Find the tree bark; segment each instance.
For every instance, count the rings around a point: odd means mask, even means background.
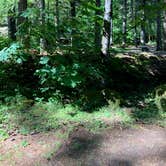
[[[45,6],[46,8],[45,0],[41,0],[39,1],[40,13],[40,21],[41,27],[45,27]],[[46,41],[43,36],[41,39],[40,37],[40,50],[41,48],[40,52],[42,53],[46,48]]]
[[[157,46],[156,50],[159,51],[163,50],[162,49],[162,40],[161,27],[161,12],[159,9],[157,15],[157,21],[156,19],[157,25],[157,39],[156,40]],[[161,0],[157,0],[157,2],[156,0],[157,4],[160,4]]]
[[[18,11],[19,15],[18,20],[17,22],[18,26],[25,22],[27,20],[25,18],[20,15],[24,12],[25,12],[25,11],[27,8],[27,0],[19,0],[18,5]]]
[[[135,6],[134,4],[135,8],[134,15],[134,37],[135,45],[137,48],[140,42],[138,35],[137,24],[137,18],[138,8],[138,4],[137,0],[134,1]]]
[[[55,11],[56,17],[56,29],[57,39],[59,42],[60,36],[60,32],[59,27],[60,23],[60,19],[59,6],[59,0],[56,0],[55,5],[56,13]]]
[[[70,3],[70,8],[71,6],[70,12],[72,21],[74,21],[74,19],[76,16],[76,1],[75,0],[71,0]],[[75,35],[75,31],[72,26],[71,37],[71,46],[73,46],[75,42],[74,35]]]
[[[26,11],[28,5],[27,0],[19,0],[18,5],[18,10],[19,16],[17,22],[17,28],[20,34],[18,35],[19,37],[20,42],[27,48],[28,48],[30,44],[29,41],[28,31],[28,27],[25,25],[22,27],[21,25],[25,24],[27,20],[26,18],[21,15]],[[24,32],[25,31],[23,35],[21,31],[22,28],[24,28]]]
[[[123,19],[122,28],[123,38],[122,45],[125,47],[127,40],[127,0],[123,0]]]
[[[142,5],[141,3],[143,10],[142,15],[143,13],[142,19],[143,17],[142,21],[141,26],[141,31],[140,35],[141,39],[141,44],[144,46],[146,42],[146,31],[145,27],[146,21],[145,10],[146,0],[143,0],[141,1]]]
[[[163,24],[163,50],[166,51],[166,11],[164,11]],[[164,0],[164,4],[166,5],[166,0]]]
[[[8,34],[9,38],[13,40],[14,42],[16,39],[16,31],[17,33],[16,26],[16,21],[15,14],[16,16],[15,6],[14,8],[9,10],[8,13]]]
[[[112,0],[105,0],[105,5],[104,20],[103,32],[102,41],[102,47],[101,51],[104,56],[108,56],[109,54],[110,41],[111,29],[111,22],[112,12],[111,8],[112,4]]]
[[[111,16],[110,25],[111,23],[110,28],[110,46],[114,45],[113,44],[113,0],[111,0]]]
[[[71,8],[71,12],[70,10],[71,13],[71,17],[73,18],[76,17],[76,4],[75,0],[71,0],[70,4]]]

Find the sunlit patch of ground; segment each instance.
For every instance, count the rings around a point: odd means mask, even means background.
[[[0,35],[7,35],[8,33],[8,28],[6,27],[0,27]]]

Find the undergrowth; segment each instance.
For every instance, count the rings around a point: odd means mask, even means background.
[[[0,140],[3,140],[9,137],[11,131],[15,131],[18,133],[25,135],[32,133],[39,132],[44,132],[65,127],[70,128],[81,125],[88,129],[92,131],[97,131],[100,129],[111,127],[118,124],[123,126],[128,125],[132,125],[136,122],[151,123],[160,125],[165,126],[166,124],[166,109],[165,104],[166,96],[165,85],[156,89],[155,93],[150,95],[142,101],[136,101],[140,103],[137,106],[128,108],[121,105],[119,100],[112,101],[108,101],[109,104],[93,111],[92,113],[84,112],[77,106],[70,104],[63,105],[54,98],[49,99],[47,102],[37,102],[33,103],[33,101],[27,99],[21,96],[17,96],[14,98],[10,98],[6,99],[7,104],[1,103],[0,108]]]

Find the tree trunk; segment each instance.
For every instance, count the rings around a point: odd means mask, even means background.
[[[111,24],[110,27],[110,46],[114,45],[113,44],[113,0],[111,0],[111,13],[112,11],[110,23]]]
[[[41,27],[45,27],[45,6],[46,8],[45,0],[41,0],[39,1],[40,13],[40,19],[41,21],[40,20]],[[40,37],[40,50],[41,48],[40,52],[42,53],[46,48],[46,41],[43,36],[41,39]]]
[[[125,47],[127,39],[127,0],[123,0],[123,21],[122,26],[123,40],[122,45]]]
[[[102,15],[101,14],[100,10],[98,9],[97,8],[95,15],[96,15],[95,22],[95,46],[98,50],[101,46],[101,27],[99,22],[98,21],[98,16]],[[96,0],[96,7],[100,8],[101,6],[101,0]]]
[[[131,6],[131,15],[132,23],[134,27],[133,32],[134,36],[133,34],[133,40],[134,42],[136,47],[137,47],[137,43],[138,45],[137,40],[137,29],[136,24],[137,10],[137,6],[136,8],[137,2],[136,4],[135,0],[131,0],[130,4]]]
[[[111,22],[112,12],[111,8],[112,4],[112,0],[105,0],[105,5],[104,20],[103,32],[102,41],[102,47],[101,51],[104,56],[108,56],[109,54],[110,41],[111,29]]]
[[[60,19],[59,6],[59,0],[56,0],[55,5],[56,11],[55,15],[56,13],[56,29],[57,39],[59,42],[60,36],[60,32],[59,27],[60,23]]]
[[[17,22],[17,28],[20,34],[19,35],[19,39],[22,44],[27,48],[29,47],[29,40],[28,31],[28,27],[26,25],[22,26],[21,25],[25,24],[27,20],[25,17],[21,16],[26,10],[27,8],[28,3],[27,5],[27,0],[19,0],[18,5],[18,10],[19,16]],[[25,32],[24,33],[23,35],[21,31],[22,27],[23,28]]]
[[[16,23],[15,14],[16,16],[15,6],[14,8],[9,10],[8,13],[8,34],[9,38],[13,40],[14,42],[16,39],[16,30],[17,32],[16,27]]]
[[[137,15],[138,11],[137,13],[138,9],[138,4],[137,0],[133,1],[136,3],[134,3],[135,5],[134,18],[134,37],[135,45],[137,48],[140,43],[140,40],[138,36],[137,23]]]
[[[163,50],[162,49],[162,40],[161,27],[161,12],[159,9],[157,15],[157,21],[156,19],[157,23],[157,41],[156,39],[157,46],[156,50],[159,51]],[[157,4],[160,4],[161,0],[157,0],[157,2],[156,0]]]
[[[146,42],[146,31],[145,27],[146,21],[145,10],[146,0],[143,0],[141,1],[142,5],[141,3],[143,10],[142,15],[143,13],[142,19],[143,17],[142,21],[141,26],[141,31],[140,35],[141,39],[141,44],[144,46]]]
[[[164,11],[164,15],[163,24],[163,50],[166,51],[166,11]],[[164,0],[165,6],[166,4],[166,0]]]
[[[70,8],[71,6],[70,12],[72,20],[73,21],[76,16],[76,1],[75,0],[71,0],[70,3]],[[74,39],[75,31],[72,26],[71,37],[71,46],[75,45],[74,44],[74,40],[75,41]]]
[[[17,24],[20,25],[26,21],[26,19],[20,15],[27,9],[27,0],[19,0],[18,5],[18,11],[19,15],[18,19]]]
[[[71,16],[72,18],[76,17],[76,4],[75,0],[71,0],[70,4],[71,8]]]

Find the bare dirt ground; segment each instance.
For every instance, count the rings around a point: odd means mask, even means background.
[[[79,128],[69,135],[68,140],[64,143],[62,139],[58,139],[55,132],[44,133],[34,134],[36,135],[22,136],[20,135],[12,136],[7,140],[1,143],[0,144],[0,166],[67,166],[166,166],[166,128],[155,126],[151,126],[139,125],[135,127],[123,129],[119,128],[110,129],[105,131],[98,134],[93,134],[83,128]],[[58,142],[61,142],[62,144],[61,148],[55,153],[51,159],[47,157],[54,151]],[[24,140],[28,141],[27,142],[26,146],[22,145]]]
[[[9,139],[6,140],[0,143],[0,166],[37,166],[48,162],[47,159],[52,151],[55,149],[60,140],[56,137],[55,132],[49,132],[47,133],[41,133],[24,136],[22,135],[12,134]]]
[[[162,128],[154,126],[138,126],[140,127],[125,129],[116,129],[105,131],[102,135],[94,136],[92,140],[92,144],[88,146],[85,146],[85,140],[83,145],[86,149],[74,151],[68,144],[68,150],[64,150],[64,151],[57,155],[50,165],[65,166],[123,166],[166,166],[166,128]]]

